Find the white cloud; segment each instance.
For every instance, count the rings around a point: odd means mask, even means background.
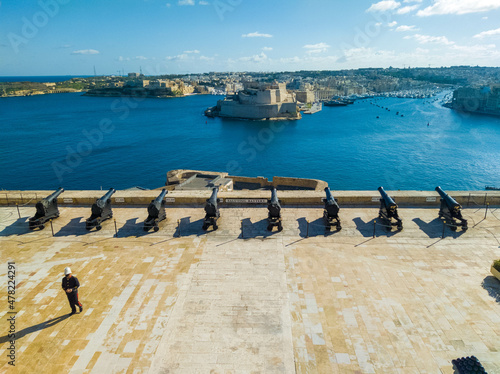
[[[491,36],[500,35],[500,28],[498,28],[498,29],[486,31],[484,31],[478,34],[474,35],[474,38],[482,38]]]
[[[88,49],[84,50],[77,50],[72,52],[72,54],[77,54],[88,55],[99,54],[100,52],[96,50],[92,49]]]
[[[454,14],[459,15],[463,14],[481,12],[493,10],[500,8],[500,1],[496,0],[434,0],[433,5],[429,6],[424,9],[417,12],[417,16],[428,16],[435,15]]]
[[[274,49],[271,47],[263,47],[262,50],[265,51],[270,51]]]
[[[488,18],[489,17],[485,16],[481,18],[484,20],[487,20]]]
[[[259,63],[267,60],[268,59],[267,55],[263,52],[260,53],[260,54],[247,57],[242,57],[237,60],[239,60],[245,62],[250,62]]]
[[[185,5],[194,6],[195,4],[194,0],[179,0],[178,3],[178,5],[183,6]]]
[[[130,61],[130,58],[128,57],[119,56],[118,59],[118,61]]]
[[[308,54],[314,54],[324,52],[325,52],[331,47],[327,44],[323,42],[315,44],[310,44],[303,46],[307,51]]]
[[[421,0],[404,0],[403,3],[420,3],[423,1]]]
[[[200,55],[200,60],[205,61],[213,61],[214,59],[214,57],[209,57],[202,55],[201,57]]]
[[[171,3],[167,3],[164,5],[168,8],[172,7],[171,6]]]
[[[136,56],[135,59],[138,60],[147,60],[148,58],[144,56]]]
[[[367,12],[382,12],[396,9],[396,8],[400,7],[401,3],[398,2],[393,0],[384,0],[377,3],[372,4],[367,10]]]
[[[182,53],[189,54],[198,54],[201,52],[198,50],[187,50],[189,51],[185,51]]]
[[[184,60],[188,58],[188,55],[186,54],[178,54],[180,55],[173,56],[169,56],[165,57],[165,59],[171,61],[180,60]]]
[[[203,5],[204,6],[209,5],[209,2],[205,1],[201,0],[203,1],[199,1],[198,3],[199,5]]]
[[[243,34],[242,37],[261,37],[270,38],[273,36],[270,34],[261,33],[257,32],[252,32],[254,33]]]
[[[388,23],[388,27],[392,27],[391,28],[397,25],[397,21],[393,21],[393,22]]]
[[[414,10],[415,10],[421,6],[419,4],[415,4],[417,5],[407,6],[403,7],[398,9],[396,13],[399,14],[406,14]]]
[[[443,36],[432,36],[426,35],[416,34],[412,36],[406,36],[405,39],[409,39],[412,38],[416,39],[418,43],[423,44],[433,43],[438,44],[448,45],[452,45],[455,43],[453,42],[448,40],[447,37]]]
[[[413,25],[410,26],[406,25],[401,25],[394,30],[398,32],[414,31],[419,30]]]

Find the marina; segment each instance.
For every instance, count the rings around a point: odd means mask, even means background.
[[[485,186],[500,186],[498,171],[500,167],[500,119],[496,117],[467,115],[442,107],[441,100],[386,98],[363,99],[345,107],[327,108],[310,116],[304,115],[300,121],[246,121],[205,117],[202,112],[213,103],[214,95],[199,95],[170,99],[158,99],[89,97],[76,93],[1,99],[0,110],[4,119],[0,125],[4,140],[0,152],[0,175],[3,189],[29,189],[35,182],[39,188],[54,189],[62,185],[69,189],[107,189],[110,182],[117,189],[139,186],[147,188],[157,188],[165,183],[165,173],[169,170],[182,168],[189,169],[226,171],[231,175],[260,176],[268,177],[289,175],[324,180],[335,190],[353,190],[383,185],[387,189],[424,190],[440,185],[451,190],[484,190]],[[10,166],[13,159],[16,164],[14,169]],[[447,93],[443,92],[438,98],[444,98]],[[32,152],[24,152],[29,146]]]

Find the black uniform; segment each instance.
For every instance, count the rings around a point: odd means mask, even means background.
[[[76,305],[78,305],[80,309],[80,313],[83,309],[83,305],[79,302],[78,297],[78,289],[80,285],[80,284],[77,278],[73,276],[69,277],[71,278],[64,277],[62,280],[62,286],[63,290],[72,289],[72,292],[66,293],[70,306],[72,310],[72,314],[76,313]]]

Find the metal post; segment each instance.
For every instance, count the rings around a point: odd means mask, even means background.
[[[20,193],[21,201],[22,204],[23,202],[23,198],[22,193]]]
[[[483,205],[486,205],[487,194],[486,192]]]
[[[54,235],[54,231],[53,227],[52,220],[49,221],[50,223],[52,234],[53,237]]]
[[[485,213],[484,219],[486,219],[489,206],[489,203],[487,203]]]
[[[468,198],[467,207],[471,206],[470,205],[471,194],[470,192]]]
[[[309,236],[309,220],[306,220],[307,224],[306,234],[306,238],[310,237]]]
[[[9,205],[8,194],[4,194],[6,195],[6,201],[8,207]]]
[[[17,209],[19,218],[21,218],[20,212],[18,204],[16,204]]]
[[[180,221],[178,218],[178,237],[181,237],[181,228]]]
[[[115,232],[115,236],[117,239],[118,235],[117,228],[116,219],[114,219]]]
[[[442,239],[444,239],[445,235],[445,223],[443,220],[443,228],[442,235]]]
[[[376,220],[374,220],[373,231],[373,238],[375,238],[376,234]]]

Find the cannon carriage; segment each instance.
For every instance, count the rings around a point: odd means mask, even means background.
[[[379,214],[379,217],[386,226],[387,230],[391,231],[393,226],[396,226],[397,230],[400,231],[403,229],[403,224],[401,219],[398,214],[398,206],[392,197],[389,196],[382,187],[379,187],[378,190],[381,194]]]
[[[326,229],[330,230],[332,226],[336,226],[336,230],[339,231],[342,229],[341,225],[341,221],[339,215],[339,211],[340,209],[337,201],[332,195],[329,187],[325,187],[326,198],[323,199],[324,204],[323,220],[324,218]]]
[[[113,215],[111,205],[111,196],[117,191],[111,187],[108,192],[100,198],[92,205],[91,210],[91,215],[86,221],[86,229],[90,230],[95,227],[98,231],[102,228],[101,223],[106,220],[112,218]]]
[[[271,194],[271,198],[268,202],[268,221],[267,230],[272,232],[273,227],[277,227],[279,232],[283,230],[281,212],[281,202],[277,196],[277,191],[274,187]]]
[[[441,197],[441,203],[439,213],[439,218],[443,218],[445,223],[449,226],[452,231],[456,231],[457,227],[461,227],[464,232],[468,229],[468,224],[467,220],[463,218],[461,211],[462,207],[459,203],[438,186],[435,189]]]
[[[41,231],[45,227],[44,223],[60,216],[57,203],[57,197],[65,190],[61,187],[54,192],[50,195],[36,203],[36,211],[35,216],[29,218],[29,229],[33,230],[38,227]]]
[[[206,216],[204,217],[202,229],[205,231],[211,226],[213,226],[213,229],[216,230],[218,229],[217,221],[220,217],[220,212],[218,206],[219,200],[217,197],[218,187],[214,187],[212,190],[212,194],[210,198],[206,200],[205,209]]]
[[[148,213],[148,216],[144,223],[144,231],[148,231],[152,228],[156,233],[159,229],[158,223],[166,219],[165,203],[165,197],[167,193],[167,189],[163,189],[159,196],[153,200],[152,200],[147,209]]]

